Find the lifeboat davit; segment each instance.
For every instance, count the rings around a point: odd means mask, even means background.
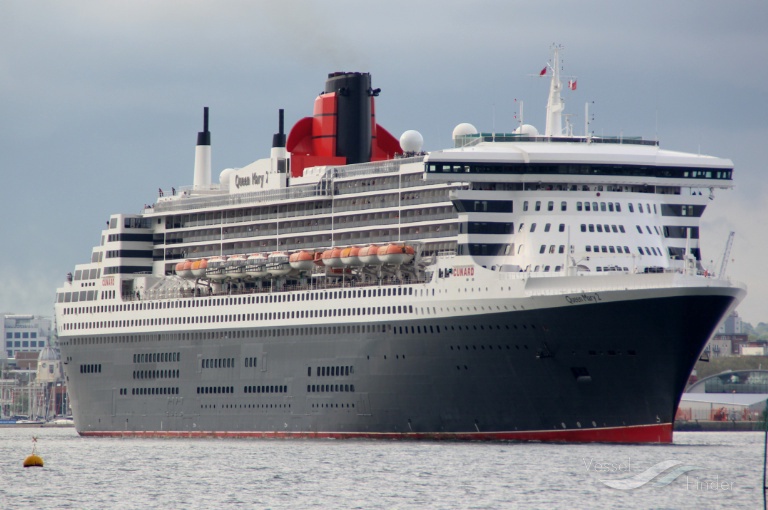
[[[246,261],[245,271],[247,276],[253,278],[263,278],[269,274],[266,269],[267,257],[262,254],[251,254]]]
[[[348,247],[343,249],[341,253],[341,261],[344,266],[358,266],[362,265],[359,256],[360,247],[352,247]]]
[[[193,276],[191,269],[192,261],[186,259],[185,261],[177,263],[175,270],[177,275],[183,278],[192,278]]]
[[[270,275],[277,276],[283,276],[289,274],[292,270],[289,261],[289,255],[285,252],[272,252],[267,258],[267,263],[266,268]]]
[[[312,252],[303,250],[296,252],[292,253],[289,258],[289,263],[292,268],[301,271],[311,271],[315,265],[314,260],[315,254]]]
[[[414,257],[415,252],[412,246],[392,243],[378,249],[377,253],[377,257],[380,263],[392,265],[401,265],[410,262]]]
[[[206,276],[211,280],[218,281],[222,281],[226,279],[226,257],[214,257],[208,260],[206,271]]]
[[[203,277],[206,275],[207,263],[207,259],[200,259],[193,262],[191,268],[192,275],[195,277]]]
[[[344,265],[341,260],[342,248],[333,248],[324,251],[322,255],[322,259],[325,266],[330,267],[336,268],[343,267]]]
[[[226,274],[228,279],[236,280],[241,279],[245,277],[246,257],[242,255],[234,255],[227,260],[226,265]]]
[[[379,248],[377,245],[370,245],[360,249],[358,255],[361,264],[366,265],[380,265],[377,255]]]

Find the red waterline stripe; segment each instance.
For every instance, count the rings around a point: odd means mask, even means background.
[[[377,433],[351,432],[305,432],[253,431],[79,431],[80,435],[94,437],[174,438],[235,438],[320,439],[391,439],[414,440],[456,440],[479,441],[529,441],[579,443],[672,443],[672,423],[624,427],[542,431],[532,431],[457,433]]]

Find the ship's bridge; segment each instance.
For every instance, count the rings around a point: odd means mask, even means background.
[[[430,180],[479,180],[530,181],[532,174],[543,181],[588,182],[620,180],[628,184],[637,183],[667,186],[732,188],[733,162],[727,159],[659,149],[658,142],[640,139],[565,137],[526,137],[514,135],[474,135],[476,142],[456,148],[432,152],[425,159],[425,170]]]

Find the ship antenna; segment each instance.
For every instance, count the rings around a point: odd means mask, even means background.
[[[554,136],[560,136],[562,133],[562,112],[564,109],[564,103],[561,97],[562,84],[560,80],[560,57],[559,53],[562,49],[562,45],[553,45],[553,56],[552,61],[549,67],[552,71],[549,97],[547,105],[547,112],[545,132],[545,136],[549,137]]]

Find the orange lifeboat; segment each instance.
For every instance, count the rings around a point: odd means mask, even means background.
[[[396,265],[401,265],[411,261],[413,259],[415,252],[412,246],[391,243],[384,247],[379,248],[377,255],[379,262],[383,264]]]
[[[359,258],[360,247],[348,247],[343,249],[341,255],[341,261],[344,266],[358,266],[362,264]]]
[[[192,275],[195,277],[203,277],[206,275],[207,263],[207,259],[200,259],[193,262],[191,268]]]
[[[193,276],[191,269],[192,261],[186,259],[185,261],[177,263],[176,268],[176,274],[183,278],[192,278]]]
[[[361,248],[358,255],[361,264],[366,265],[380,265],[377,255],[379,248],[377,245],[371,245]]]
[[[311,271],[314,265],[315,254],[312,252],[304,250],[292,253],[289,258],[289,263],[292,268],[301,271]]]
[[[342,263],[341,258],[342,248],[333,248],[324,251],[322,257],[323,262],[325,266],[334,268],[343,267],[344,264]]]

